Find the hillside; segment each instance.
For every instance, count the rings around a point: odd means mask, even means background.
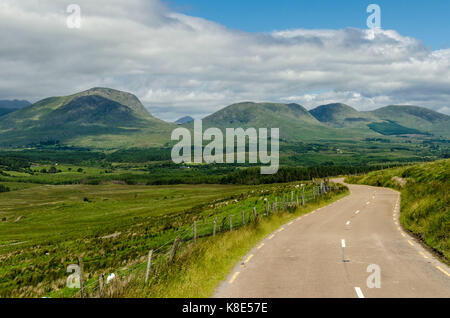
[[[95,148],[112,148],[136,146],[151,146],[162,145],[169,141],[173,125],[164,122],[152,116],[134,95],[120,91],[104,88],[94,88],[80,93],[68,96],[47,98],[29,106],[4,116],[0,120],[0,146],[20,146],[51,141],[77,146]]]
[[[347,128],[358,129],[363,132],[369,130],[376,133],[387,136],[406,135],[433,135],[437,136],[450,137],[450,117],[431,110],[426,108],[415,106],[389,106],[378,109],[374,111],[359,111],[347,105],[339,103],[323,105],[310,111],[311,115],[321,122],[327,125],[338,128]]]
[[[360,112],[353,108],[347,105],[339,103],[331,104],[320,106],[310,111],[311,115],[321,122],[331,125],[335,127],[352,127],[357,126],[366,125],[376,119],[375,117],[368,113]]]
[[[2,116],[15,111],[19,109],[30,105],[29,101],[23,100],[0,100],[0,116]]]
[[[443,136],[449,138],[450,136],[450,116],[436,112],[426,108],[415,106],[408,106],[390,105],[371,112],[373,114],[381,120],[393,121],[400,125],[422,131],[431,133],[437,136]]]
[[[364,176],[347,178],[347,182],[377,186],[390,187],[400,191],[402,195],[400,220],[403,226],[421,239],[424,243],[432,248],[443,257],[446,262],[450,264],[450,201],[448,193],[448,189],[450,189],[450,160],[443,160],[441,161],[413,166],[385,170],[372,172]]]
[[[55,144],[96,149],[141,148],[166,146],[170,141],[171,133],[179,124],[192,129],[193,124],[189,116],[182,118],[176,123],[167,123],[152,116],[141,103],[137,97],[132,94],[108,88],[93,88],[73,95],[47,98],[12,112],[0,110],[0,147],[23,147],[27,146]],[[320,106],[308,112],[303,106],[296,104],[242,102],[228,106],[203,119],[204,128],[217,127],[225,131],[226,128],[279,128],[281,141],[286,143],[307,142],[317,143],[341,141],[352,142],[383,136],[418,135],[424,138],[432,138],[441,136],[450,137],[450,117],[430,110],[414,106],[388,106],[372,112],[361,112],[347,105],[339,103]]]
[[[190,116],[186,116],[181,118],[180,118],[174,122],[177,123],[175,124],[181,125],[189,123],[195,121],[193,120],[195,119]]]
[[[324,138],[332,138],[336,137],[336,132],[334,128],[326,126],[313,117],[303,106],[296,104],[266,103],[261,103],[246,102],[231,105],[203,119],[203,127],[234,128],[240,127],[245,128],[280,128],[280,138],[283,140],[293,141],[306,140],[318,140]]]

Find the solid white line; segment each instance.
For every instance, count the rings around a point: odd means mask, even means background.
[[[345,248],[346,246],[346,244],[345,239],[342,239],[341,244],[342,244],[342,248]]]
[[[255,256],[253,254],[251,255],[246,259],[244,263],[249,263],[249,261]]]
[[[355,291],[356,291],[358,297],[361,298],[365,298],[361,290],[361,288],[357,287],[355,287]]]
[[[435,267],[443,273],[450,277],[450,274],[445,271],[444,269],[439,266],[437,266]]]
[[[241,272],[236,272],[233,276],[229,282],[229,284],[232,284],[236,279],[240,273]]]

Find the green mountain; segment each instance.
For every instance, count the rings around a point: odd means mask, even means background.
[[[0,100],[0,117],[7,114],[15,111],[19,109],[30,105],[29,101],[23,100]]]
[[[94,88],[80,93],[68,96],[47,98],[27,107],[6,115],[0,118],[0,146],[22,146],[52,141],[75,146],[94,148],[119,148],[161,146],[170,140],[170,134],[174,126],[152,116],[134,95],[128,93],[106,88]]]
[[[195,119],[190,116],[186,116],[181,118],[174,122],[178,125],[181,125],[189,123],[195,121],[193,120]]]
[[[43,144],[57,144],[98,149],[139,148],[160,147],[170,143],[171,132],[179,125],[167,123],[152,116],[141,103],[137,97],[129,93],[106,88],[94,88],[89,90],[68,96],[50,97],[0,117],[0,147],[22,147]],[[344,104],[332,104],[320,106],[308,112],[303,106],[296,104],[242,102],[231,105],[203,119],[203,128],[216,127],[225,132],[225,128],[279,128],[281,141],[290,142],[330,142],[344,140],[352,142],[380,136],[415,135],[450,137],[449,124],[449,116],[416,106],[389,106],[370,112],[360,112],[353,108]],[[182,125],[191,129],[194,123],[188,122]]]
[[[371,112],[371,113],[381,120],[393,122],[399,125],[438,136],[450,138],[450,116],[445,115],[426,108],[416,106],[412,106],[390,105]]]
[[[388,136],[403,135],[433,135],[437,136],[450,137],[450,117],[446,115],[421,107],[415,106],[389,106],[368,112],[361,112],[347,105],[338,103],[320,106],[309,112],[319,121],[325,124],[338,128],[348,128],[354,131],[367,132],[367,130],[371,130],[376,133]]]
[[[319,121],[326,124],[331,126],[340,128],[347,127],[353,127],[364,126],[373,121],[376,120],[375,116],[369,113],[360,112],[353,108],[347,105],[340,103],[334,103],[336,104],[331,104],[320,106],[310,111],[311,115],[315,117]]]
[[[231,105],[203,119],[203,125],[204,129],[210,127],[217,127],[222,129],[242,127],[243,128],[280,128],[280,139],[289,141],[312,140],[326,138],[332,138],[336,136],[336,130],[321,123],[316,119],[302,106],[297,104],[263,103],[245,102]]]

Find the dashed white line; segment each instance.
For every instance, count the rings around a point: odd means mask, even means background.
[[[362,292],[360,287],[355,287],[356,295],[357,293],[358,298],[365,298],[363,293]]]
[[[351,222],[349,220],[346,224],[346,225],[350,225]]]
[[[357,214],[361,213],[360,212],[360,210],[358,210],[354,213]]]
[[[346,246],[346,244],[345,239],[342,239],[341,242],[342,248],[345,248]]]

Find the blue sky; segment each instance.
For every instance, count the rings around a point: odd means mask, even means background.
[[[231,28],[251,32],[269,32],[275,30],[280,30],[300,28],[313,29],[339,29],[347,27],[366,28],[366,22],[368,15],[366,11],[367,6],[372,3],[378,4],[382,11],[382,29],[394,29],[404,36],[415,37],[434,50],[450,48],[450,1],[444,0],[439,1],[435,0],[428,1],[422,0],[374,0],[370,1],[352,0],[341,1],[333,0],[306,1],[302,0],[170,0],[166,2],[172,9],[191,15],[206,18]]]

